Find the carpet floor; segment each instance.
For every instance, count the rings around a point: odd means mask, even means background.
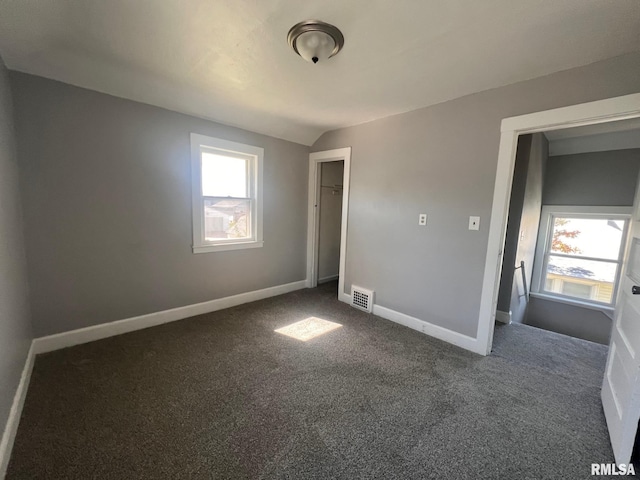
[[[37,357],[8,472],[7,479],[153,479],[176,478],[257,479],[366,478],[403,479],[590,479],[591,463],[614,462],[599,396],[607,347],[526,326],[497,326],[492,356],[482,357],[337,302],[335,282],[330,284],[46,354]],[[305,342],[273,331],[309,317],[317,317],[343,326]]]

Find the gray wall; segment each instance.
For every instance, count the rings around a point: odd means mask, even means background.
[[[633,205],[636,183],[640,169],[640,149],[630,149],[550,157],[543,196],[543,204],[548,205],[589,205],[612,206]]]
[[[12,110],[12,102],[9,83],[8,72],[0,58],[0,437],[4,430],[10,409],[27,355],[32,337],[28,301],[27,272],[24,246],[22,214],[19,197],[19,178],[16,154]]]
[[[542,133],[521,136],[518,144],[509,211],[501,280],[498,299],[498,309],[507,312],[511,311],[511,320],[516,323],[524,323],[527,307],[522,271],[514,269],[524,263],[524,274],[526,282],[526,289],[530,289],[534,261],[537,236],[540,219],[544,178],[548,155],[548,141]]]
[[[376,291],[376,303],[463,334],[476,336],[490,216],[497,163],[501,120],[506,117],[596,100],[640,91],[640,52],[464,97],[437,105],[360,125],[325,133],[312,147],[313,152],[351,145],[352,155],[345,289],[349,293],[352,282]],[[469,215],[481,215],[480,231],[468,231]],[[419,212],[429,213],[427,228],[416,225]]]
[[[29,75],[12,72],[21,175],[34,332],[40,336],[187,305],[305,279],[306,241],[308,147]],[[264,147],[264,248],[193,255],[192,250],[190,160],[190,131]]]
[[[528,308],[526,324],[552,331],[602,344],[608,345],[612,323],[611,318],[599,311],[533,297],[531,297]]]
[[[338,275],[339,271],[342,209],[342,189],[332,188],[338,185],[343,186],[344,161],[321,163],[320,214],[319,226],[318,281]]]
[[[512,294],[518,294],[514,291],[514,278],[519,234],[530,158],[532,135],[521,135],[518,140],[509,206],[500,283],[498,293],[497,310],[507,313],[510,311]]]

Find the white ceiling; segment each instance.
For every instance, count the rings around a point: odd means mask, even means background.
[[[331,0],[315,1],[283,0],[22,0],[0,2],[0,53],[9,68],[178,111],[305,144],[312,144],[323,132],[427,106],[464,95],[575,67],[640,49],[640,0]],[[338,26],[345,35],[345,49],[326,63],[315,65],[305,62],[289,49],[285,36],[292,25],[304,19],[320,19]]]

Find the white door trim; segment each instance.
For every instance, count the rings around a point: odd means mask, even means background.
[[[339,275],[338,300],[345,301],[344,280],[346,262],[346,252],[350,174],[351,146],[332,150],[311,153],[309,157],[309,179],[307,249],[307,287],[312,288],[317,286],[318,228],[319,219],[318,210],[318,173],[320,163],[344,160],[341,230]]]
[[[478,323],[477,339],[480,345],[486,345],[485,354],[490,354],[492,345],[497,296],[500,280],[502,257],[505,239],[507,216],[510,198],[518,136],[522,134],[554,130],[570,127],[595,124],[640,117],[640,93],[623,96],[503,119],[501,126],[501,135],[488,240]]]

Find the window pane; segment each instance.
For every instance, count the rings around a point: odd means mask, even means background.
[[[556,292],[573,297],[592,300],[600,302],[611,303],[613,299],[614,282],[616,277],[617,264],[613,262],[585,260],[578,258],[569,258],[550,255],[545,278],[545,290],[551,292]],[[549,288],[553,284],[553,291]]]
[[[550,278],[547,278],[545,282],[545,285],[544,290],[548,292],[552,292],[555,291],[554,286],[555,284],[554,279]]]
[[[568,281],[564,281],[562,284],[562,292],[563,294],[575,297],[587,299],[592,299],[593,286],[586,284],[576,283]]]
[[[227,197],[248,197],[247,164],[246,159],[220,155],[202,151],[201,155],[202,163],[202,191],[204,196]]]
[[[625,222],[624,220],[594,219],[587,219],[554,217],[554,224],[551,249],[551,253],[559,253],[615,260],[618,259]]]
[[[251,205],[251,200],[211,199],[204,199],[204,231],[205,241],[210,241],[230,238],[234,239],[251,238],[251,223],[250,219]]]

